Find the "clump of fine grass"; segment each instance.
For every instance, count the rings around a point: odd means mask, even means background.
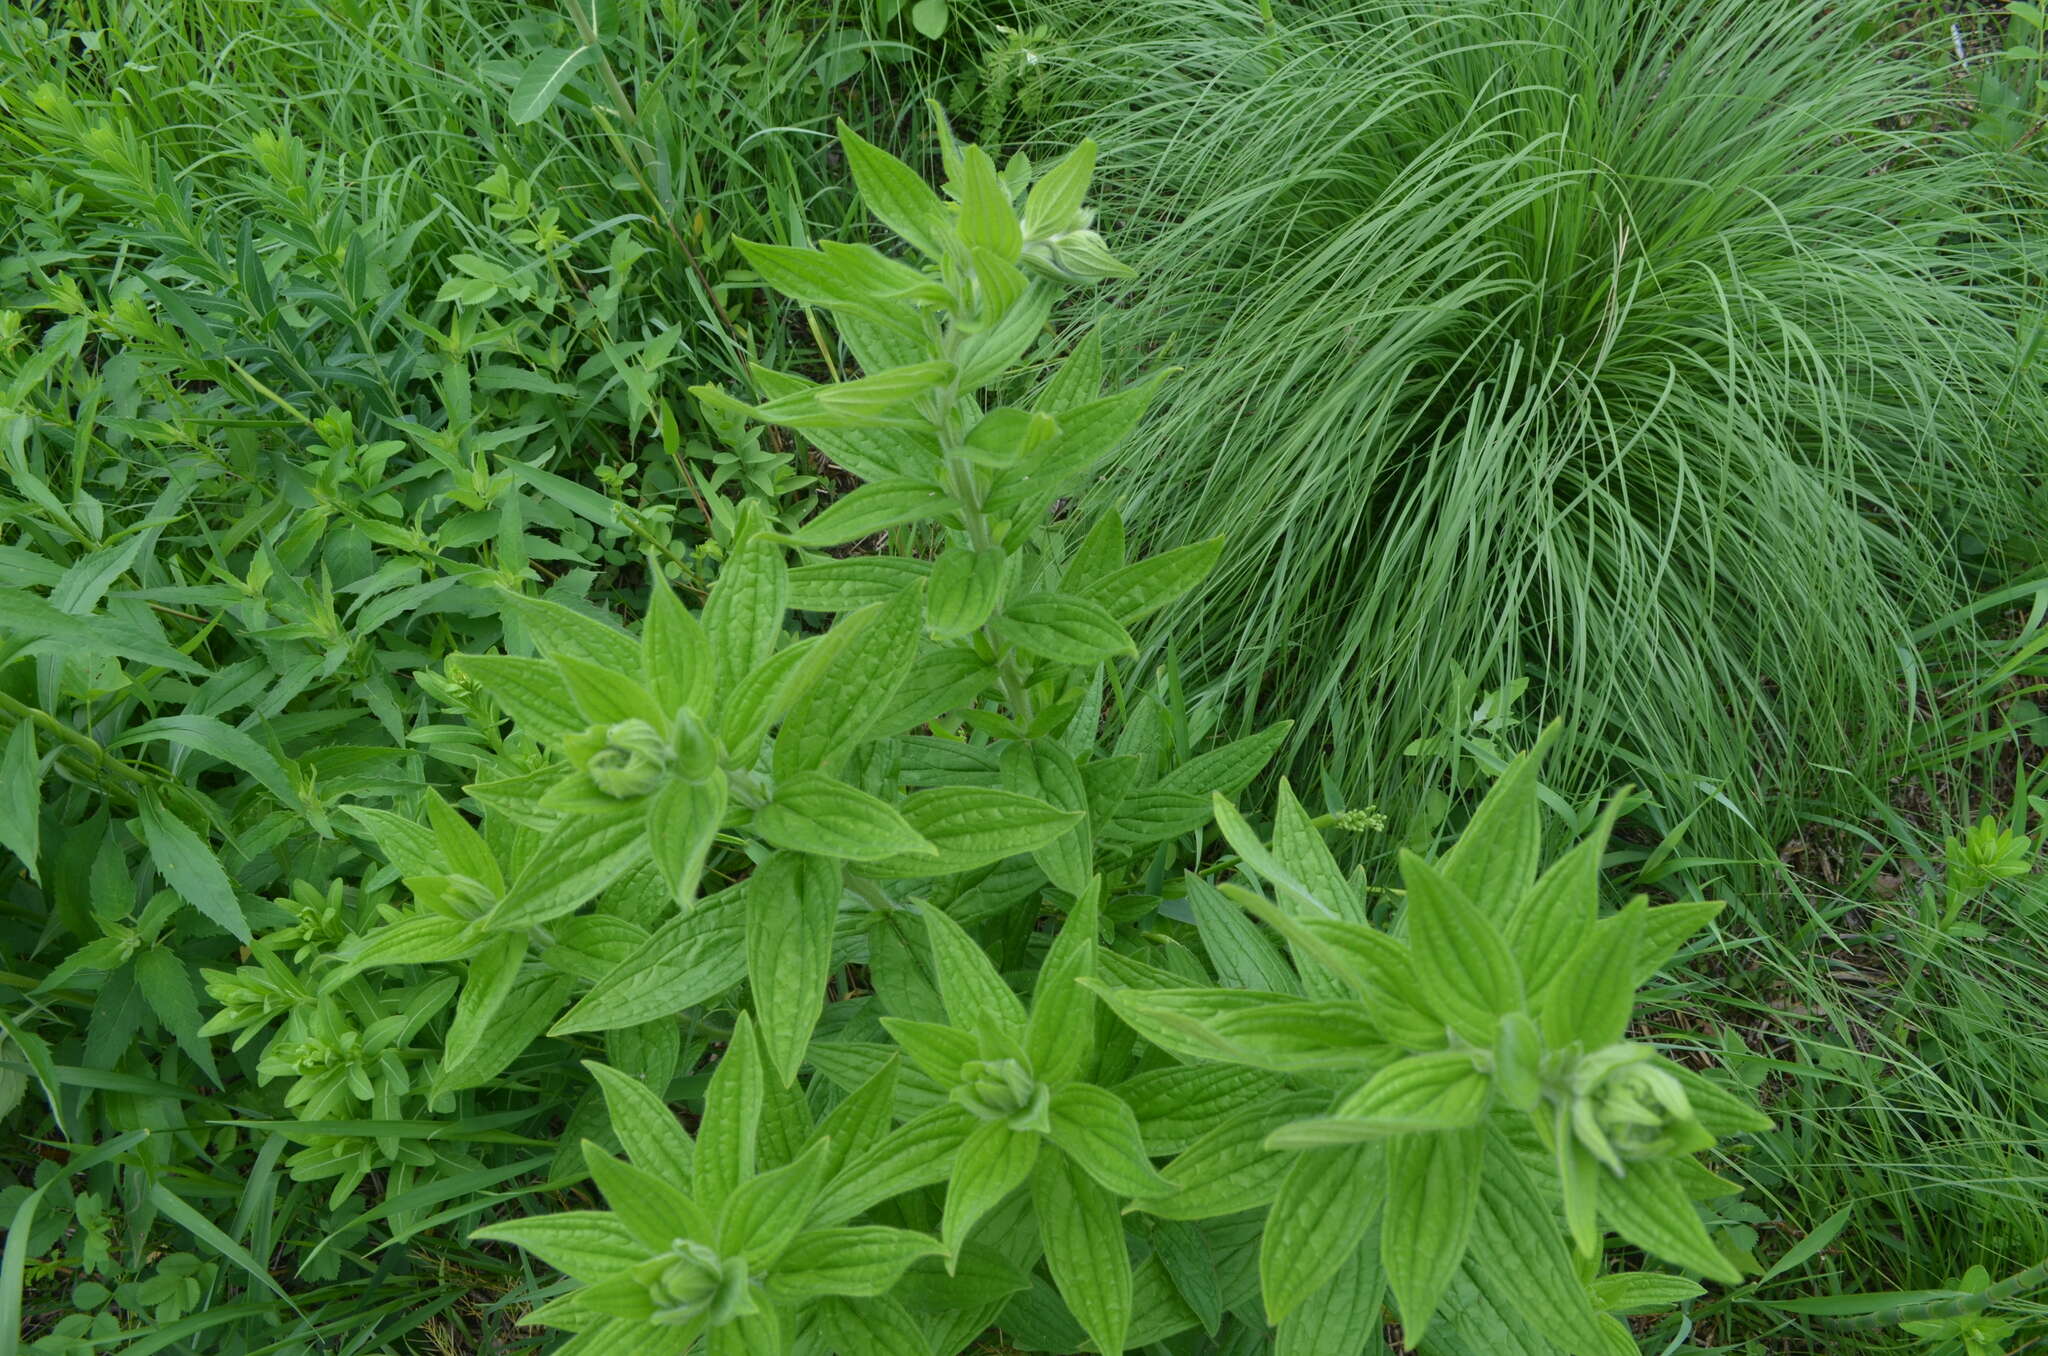
[[[1097,488],[1146,539],[1227,531],[1230,549],[1208,596],[1163,627],[1187,668],[1245,709],[1296,716],[1301,764],[1339,770],[1345,793],[1382,799],[1414,775],[1400,752],[1434,727],[1458,676],[1532,679],[1531,701],[1583,733],[1553,771],[1574,790],[1620,776],[1648,785],[1673,820],[1721,791],[1768,837],[1785,830],[1784,793],[1897,745],[1914,622],[1950,607],[1963,580],[1958,542],[2011,536],[2023,515],[2048,407],[2014,332],[2030,296],[2014,279],[2011,219],[1996,216],[2001,167],[1932,133],[1922,63],[1903,61],[1840,7],[1676,0],[1632,7],[1545,2],[1307,4],[1276,23],[1183,0],[1147,0],[1066,44],[1064,110],[1117,152],[1119,238],[1147,237],[1136,261],[1145,284],[1113,326],[1117,352],[1186,365],[1163,410]]]

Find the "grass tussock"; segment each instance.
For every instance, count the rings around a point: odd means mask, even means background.
[[[1489,687],[1527,676],[1535,703],[1578,729],[1568,783],[1624,776],[1653,788],[1676,819],[1716,790],[1760,811],[1897,745],[1908,726],[1912,628],[1954,603],[1987,544],[2030,533],[2048,399],[2023,334],[2039,293],[2012,265],[1999,162],[1927,130],[1936,115],[1926,63],[1901,58],[1841,7],[1666,0],[1648,6],[1388,3],[1297,7],[1269,29],[1251,12],[1164,1],[1133,6],[1068,49],[1066,111],[1115,150],[1121,195],[1106,213],[1146,243],[1133,254],[1144,282],[1115,319],[1112,347],[1128,362],[1184,364],[1168,402],[1097,488],[1146,540],[1223,530],[1231,542],[1217,590],[1172,618],[1181,663],[1245,708],[1297,716],[1301,766],[1337,768],[1347,794],[1380,797],[1411,776],[1399,754],[1435,727],[1461,673]]]

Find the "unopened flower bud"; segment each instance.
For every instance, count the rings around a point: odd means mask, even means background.
[[[1623,1042],[1612,1045],[1585,1058],[1571,1075],[1572,1119],[1575,1135],[1584,1146],[1619,1176],[1626,1162],[1688,1154],[1709,1147],[1714,1139],[1698,1122],[1682,1083],[1656,1056],[1651,1047]]]
[[[636,718],[588,730],[566,741],[567,751],[600,791],[618,799],[636,799],[656,791],[667,774],[674,755],[668,743],[651,723]]]
[[[1021,261],[1025,267],[1050,280],[1078,284],[1092,283],[1107,278],[1132,276],[1132,270],[1111,256],[1100,234],[1086,228],[1066,231],[1025,241]]]
[[[1012,1130],[1049,1133],[1049,1088],[1035,1078],[1029,1069],[1015,1058],[989,1061],[973,1061],[962,1067],[963,1083],[952,1091],[952,1099],[980,1119],[1006,1122]]]

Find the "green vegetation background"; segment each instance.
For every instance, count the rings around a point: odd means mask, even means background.
[[[0,11],[0,727],[0,1002],[2,1350],[537,1351],[512,1323],[542,1281],[467,1229],[539,1195],[566,1110],[588,1091],[574,1063],[508,1086],[497,1110],[408,1138],[403,1192],[372,1142],[338,1135],[319,1171],[285,1172],[290,1112],[205,1025],[218,1010],[199,969],[232,965],[251,933],[309,954],[345,936],[386,880],[343,806],[407,809],[503,749],[488,702],[443,667],[447,655],[528,645],[499,588],[634,620],[658,578],[700,599],[752,498],[794,528],[852,483],[818,450],[690,396],[703,382],[749,392],[749,362],[831,380],[853,360],[818,313],[773,297],[733,243],[869,239],[831,129],[838,117],[922,167],[936,161],[923,101],[936,98],[992,152],[1100,142],[1099,224],[1137,276],[1099,296],[1110,376],[1181,369],[1147,424],[1057,516],[1073,543],[1112,506],[1148,551],[1225,535],[1218,572],[1149,630],[1132,674],[1161,674],[1176,747],[1295,720],[1280,765],[1315,813],[1373,810],[1387,827],[1344,839],[1369,879],[1451,837],[1485,785],[1552,715],[1570,726],[1544,791],[1562,824],[1591,825],[1604,789],[1639,786],[1607,860],[1614,894],[1731,900],[1715,928],[1647,992],[1636,1031],[1727,1069],[1778,1121],[1721,1168],[1747,1190],[1716,1226],[1763,1276],[1643,1330],[1644,1351],[2029,1350],[2048,1330],[2023,1296],[1977,1330],[1833,1329],[1781,1302],[1996,1281],[2046,1259],[2048,895],[2023,872],[2044,806],[2034,772],[2048,743],[2048,386],[2040,363],[2047,170],[2039,15],[2031,6],[1370,3],[619,2],[600,6],[602,61],[568,10],[468,0],[316,5],[72,0]],[[73,1154],[149,1130],[89,1171]],[[684,1065],[671,1097],[700,1097],[707,1075]]]

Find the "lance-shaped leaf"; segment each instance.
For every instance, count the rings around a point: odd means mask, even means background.
[[[1063,664],[1084,665],[1135,652],[1135,645],[1127,631],[1098,603],[1070,594],[1038,593],[1010,600],[993,625],[1001,636],[1025,651]]]
[[[1203,579],[1218,561],[1225,540],[1221,536],[1174,549],[1102,573],[1080,588],[1080,596],[1099,604],[1123,626],[1128,626],[1180,597]]]
[[[1444,856],[1440,864],[1443,875],[1462,892],[1487,919],[1499,927],[1521,903],[1536,875],[1542,845],[1536,774],[1544,750],[1559,729],[1554,724],[1544,732],[1535,748],[1518,756],[1498,778],[1451,849]]]
[[[938,987],[950,1021],[963,1030],[991,1029],[1015,1040],[1025,1034],[1026,1014],[1023,1003],[1001,978],[983,950],[945,911],[929,906],[922,912],[938,978]]]
[[[1420,1345],[1440,1301],[1467,1252],[1483,1166],[1484,1130],[1471,1129],[1405,1136],[1391,1141],[1387,1147],[1388,1195],[1381,1235],[1382,1262],[1403,1326],[1405,1342]]]
[[[918,624],[922,601],[914,587],[885,603],[842,618],[828,635],[829,663],[792,701],[776,738],[773,761],[778,778],[814,768],[831,772],[867,733],[866,718],[891,706],[919,649]],[[845,636],[835,645],[829,640],[843,630]]]
[[[946,243],[954,237],[949,213],[923,177],[881,148],[869,142],[841,120],[836,129],[849,168],[865,205],[885,226],[934,261],[945,252]]]
[[[621,1273],[646,1259],[649,1250],[617,1214],[609,1211],[569,1211],[546,1215],[506,1220],[473,1231],[471,1239],[505,1242],[529,1252],[549,1266],[587,1285]]]
[[[980,1121],[962,1143],[953,1164],[942,1217],[941,1240],[949,1256],[955,1256],[970,1230],[1011,1192],[1023,1184],[1040,1156],[1041,1136],[1034,1132],[1012,1130],[1004,1120]]]
[[[708,1208],[718,1208],[754,1173],[759,1147],[759,1129],[765,1092],[764,1071],[751,1019],[743,1013],[736,1022],[730,1042],[717,1064],[705,1094],[705,1108],[699,1124],[694,1163],[694,1195]]]
[[[829,1144],[817,1140],[792,1162],[742,1182],[727,1200],[717,1222],[718,1246],[723,1253],[744,1255],[751,1271],[771,1270],[803,1226],[827,1173]]]
[[[1040,1078],[1053,1085],[1089,1075],[1096,1048],[1094,1010],[1096,998],[1079,982],[1093,976],[1099,927],[1100,878],[1087,883],[1038,971],[1024,1043],[1032,1066]]]
[[[608,817],[570,816],[548,834],[486,920],[493,930],[533,927],[569,913],[597,895],[650,854],[644,810],[633,801],[621,801],[619,811]]]
[[[594,1061],[584,1061],[584,1067],[592,1073],[602,1089],[609,1124],[630,1159],[646,1170],[676,1183],[692,1182],[694,1175],[694,1144],[671,1109],[647,1085],[617,1069]]]
[[[839,863],[806,854],[778,852],[757,867],[747,886],[747,967],[761,1039],[771,1065],[785,1086],[794,1081],[825,999],[842,879]]]
[[[470,962],[454,1017],[443,1043],[443,1063],[449,1066],[460,1066],[475,1047],[483,1041],[518,978],[528,950],[525,933],[506,933],[494,936]]]
[[[1087,787],[1070,753],[1050,739],[1014,741],[1003,749],[1000,766],[1004,787],[1010,791],[1035,798],[1060,809],[1085,814],[1088,809]],[[1093,869],[1093,844],[1089,824],[1084,817],[1056,839],[1033,851],[1033,859],[1055,886],[1077,896],[1086,885]]]
[[[1328,1116],[1298,1123],[1273,1134],[1272,1147],[1305,1149],[1366,1141],[1401,1134],[1456,1129],[1476,1124],[1484,1116],[1492,1094],[1491,1080],[1474,1067],[1468,1052],[1448,1051],[1414,1055],[1379,1070],[1366,1083],[1340,1101]]]
[[[1266,1146],[1267,1137],[1281,1126],[1314,1114],[1327,1105],[1327,1095],[1319,1093],[1279,1093],[1223,1118],[1162,1169],[1160,1174],[1179,1189],[1165,1197],[1135,1199],[1128,1208],[1172,1219],[1201,1220],[1257,1208],[1271,1201],[1294,1158],[1292,1153],[1272,1150]]]
[[[851,785],[820,772],[806,771],[778,781],[769,803],[756,812],[752,827],[765,841],[788,850],[859,861],[938,860],[939,850],[896,809]]]
[[[1741,1271],[1716,1247],[1672,1164],[1652,1158],[1629,1163],[1625,1174],[1619,1177],[1598,1168],[1599,1213],[1625,1240],[1664,1260],[1729,1285],[1741,1281]]]
[[[926,627],[937,639],[956,639],[969,635],[986,623],[1000,602],[1003,582],[1005,558],[1000,546],[977,550],[962,543],[949,545],[932,567],[927,595]]]
[[[850,1158],[824,1190],[813,1211],[812,1222],[821,1226],[846,1222],[885,1199],[949,1178],[961,1147],[975,1128],[986,1124],[950,1102],[913,1117],[873,1147]]]
[[[1279,1324],[1274,1337],[1273,1356],[1321,1356],[1330,1352],[1375,1352],[1382,1336],[1385,1286],[1377,1228],[1371,1226],[1324,1284],[1292,1309]]]
[[[1377,1224],[1387,1186],[1383,1148],[1375,1145],[1360,1144],[1297,1154],[1269,1210],[1261,1238],[1260,1267],[1261,1288],[1269,1321],[1279,1323],[1345,1266],[1368,1231]]]
[[[1539,1013],[1547,1043],[1558,1048],[1578,1041],[1587,1050],[1596,1050],[1623,1039],[1634,1003],[1634,962],[1640,939],[1647,902],[1640,896],[1615,921],[1619,927],[1590,929],[1543,999]]]
[[[682,1189],[651,1172],[608,1155],[598,1145],[586,1140],[581,1145],[586,1163],[609,1208],[651,1253],[667,1252],[676,1238],[709,1239],[712,1226],[709,1215]]]
[[[749,538],[728,558],[707,600],[700,622],[710,639],[716,681],[714,692],[732,694],[742,678],[760,666],[774,649],[782,627],[788,592],[787,568],[781,548],[764,533]]]
[[[841,497],[790,536],[800,546],[816,549],[844,545],[908,523],[936,520],[953,509],[952,502],[937,484],[919,479],[888,479],[867,483]]]
[[[961,873],[1045,846],[1078,824],[1083,816],[1031,797],[991,787],[953,786],[918,792],[905,800],[901,815],[913,833],[934,849],[931,855],[907,854],[875,860],[869,873],[885,876],[933,876]]]
[[[1404,850],[1399,860],[1408,895],[1407,916],[1411,951],[1422,992],[1439,1015],[1468,1041],[1491,1046],[1498,1016],[1521,1007],[1523,999],[1520,975],[1497,929],[1446,876],[1420,857]]]
[[[1153,1168],[1132,1110],[1112,1093],[1090,1084],[1073,1083],[1054,1090],[1050,1102],[1051,1136],[1054,1143],[1105,1188],[1123,1197],[1158,1198],[1172,1193],[1176,1187]]]
[[[657,583],[653,590],[648,615],[642,631],[642,667],[655,698],[667,714],[686,708],[707,719],[713,714],[716,667],[707,630],[666,584]]]
[[[927,1235],[890,1227],[870,1225],[811,1230],[796,1237],[781,1253],[768,1282],[772,1292],[787,1299],[820,1296],[870,1297],[882,1294],[892,1288],[905,1270],[920,1258],[942,1254],[942,1244]]]
[[[1129,1255],[1116,1199],[1065,1155],[1046,1155],[1033,1178],[1033,1197],[1049,1269],[1062,1297],[1101,1352],[1122,1352],[1133,1317],[1133,1288]]]

